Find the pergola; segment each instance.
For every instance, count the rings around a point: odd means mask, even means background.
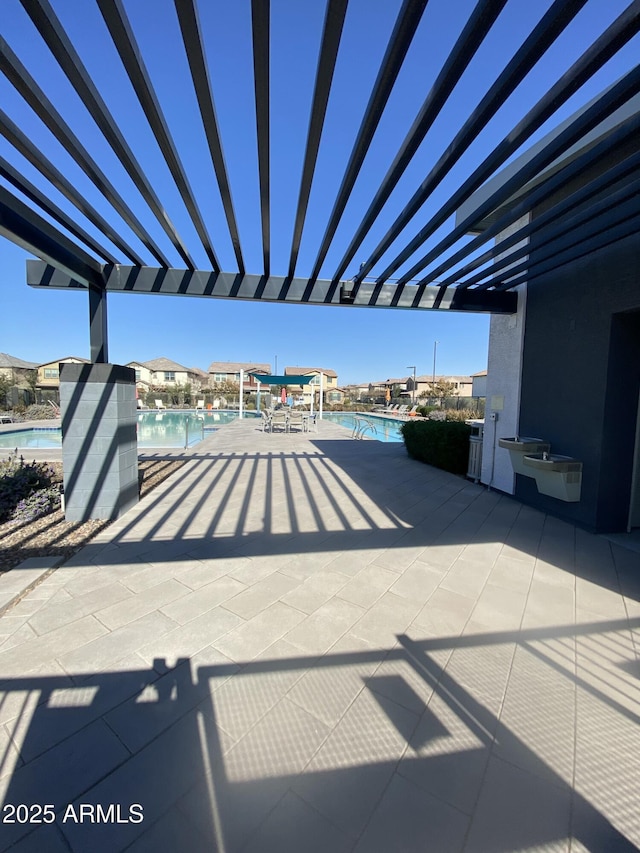
[[[172,186],[152,184],[134,141],[107,105],[110,93],[97,85],[69,31],[49,0],[16,0],[25,12],[25,24],[12,44],[0,37],[0,63],[7,80],[67,154],[65,174],[7,113],[0,109],[0,128],[11,156],[0,158],[0,233],[41,259],[27,262],[27,281],[32,287],[82,289],[89,293],[92,362],[108,362],[106,294],[137,293],[346,306],[512,313],[517,309],[517,286],[540,271],[529,268],[522,242],[533,234],[549,242],[544,265],[563,264],[638,229],[639,216],[615,221],[615,209],[638,188],[626,179],[638,169],[638,155],[617,156],[639,131],[640,68],[635,65],[541,143],[467,215],[460,215],[467,200],[506,164],[610,61],[623,53],[640,29],[640,2],[632,2],[592,40],[580,45],[579,57],[552,86],[540,92],[522,119],[489,150],[451,190],[451,179],[479,137],[519,87],[528,84],[585,7],[606,12],[607,0],[554,0],[523,36],[504,46],[502,59],[485,77],[476,103],[457,95],[460,83],[511,4],[505,0],[478,0],[460,26],[454,44],[432,80],[416,80],[424,97],[408,132],[382,172],[363,213],[344,215],[411,51],[425,49],[431,10],[427,0],[403,0],[365,102],[354,102],[353,117],[358,127],[310,268],[301,271],[298,261],[321,146],[336,144],[324,131],[344,32],[349,0],[327,0],[313,89],[288,266],[274,271],[271,263],[272,215],[271,146],[283,130],[273,121],[270,76],[273,54],[270,0],[251,0],[250,15],[256,165],[258,170],[262,265],[247,271],[230,175],[224,156],[224,139],[214,104],[226,81],[213,78],[208,57],[225,34],[214,30],[215,13],[207,9],[208,27],[201,24],[196,0],[175,0],[174,54],[167,61],[185,61],[209,155],[208,169],[195,175],[189,169],[190,152],[157,91],[150,68],[159,58],[146,55],[123,0],[97,0],[96,31],[83,33],[83,41],[98,46],[110,40],[146,120]],[[95,125],[83,138],[72,128],[68,99],[51,100],[20,58],[32,55],[34,50],[47,50]],[[202,204],[202,185],[219,196],[236,267],[224,270]],[[398,214],[388,203],[418,151],[423,161],[422,176]],[[422,142],[453,105],[464,120],[450,122],[450,138],[442,148],[432,147],[426,160]],[[109,175],[113,159],[147,210],[145,222]],[[167,198],[176,192],[190,219],[191,243],[177,231]],[[521,223],[523,214],[561,190],[564,197],[535,222]],[[73,185],[78,167],[97,190],[99,206]],[[353,14],[361,14],[362,50],[366,50],[366,12],[352,1]],[[340,261],[322,278],[330,251],[337,248]],[[486,241],[508,232],[498,249],[482,249]],[[576,189],[575,176],[592,172],[598,175]],[[195,252],[206,255],[208,268],[196,268]],[[24,162],[39,175],[37,182],[28,179]],[[589,205],[590,198],[605,193],[607,201]],[[571,154],[591,134],[594,142]],[[616,167],[593,169],[611,161]]]

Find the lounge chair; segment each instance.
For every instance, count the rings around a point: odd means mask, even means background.
[[[399,416],[405,416],[406,413],[408,409],[408,405],[400,405],[396,412],[394,414],[398,415]]]
[[[262,432],[271,431],[271,412],[261,411],[262,427]]]
[[[199,399],[197,402],[196,407],[196,411],[200,410],[204,410],[205,406],[205,402],[204,399]]]
[[[155,406],[157,410],[162,410],[166,408],[162,400],[160,399],[156,399],[155,402]]]
[[[411,417],[415,417],[417,412],[418,404],[416,404],[407,412],[403,415],[407,418]]]

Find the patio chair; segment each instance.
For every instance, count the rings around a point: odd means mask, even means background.
[[[162,410],[166,408],[162,400],[156,398],[155,402],[155,406],[157,410]]]
[[[282,431],[286,432],[288,428],[288,410],[285,409],[274,410],[271,419],[270,432],[274,433],[274,429],[282,429]]]
[[[288,422],[288,428],[291,432],[292,428],[298,429],[302,432],[304,430],[305,424],[304,413],[299,410],[292,410],[289,415]]]
[[[262,432],[271,431],[271,413],[262,410],[261,414]]]

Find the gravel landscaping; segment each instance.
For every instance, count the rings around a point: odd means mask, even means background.
[[[109,525],[110,521],[100,520],[92,520],[84,522],[66,522],[62,510],[58,509],[32,521],[20,523],[10,521],[0,524],[0,573],[7,571],[29,557],[55,556],[63,555],[66,560],[85,545],[98,533]],[[139,461],[139,470],[142,476],[141,497],[143,497],[177,470],[184,464],[184,460],[164,459],[151,459]],[[55,480],[62,483],[62,462],[50,463],[55,471]]]

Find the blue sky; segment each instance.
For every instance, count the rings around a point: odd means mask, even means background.
[[[406,375],[408,365],[416,365],[418,374],[432,372],[434,341],[438,341],[437,373],[468,374],[486,368],[489,320],[486,315],[254,303],[126,294],[109,296],[109,356],[116,363],[166,356],[185,365],[207,368],[211,361],[235,360],[333,368],[342,384]],[[271,207],[272,273],[283,276],[287,269],[325,4],[319,0],[272,0]],[[262,265],[253,93],[249,0],[199,3],[200,14],[218,116],[247,271],[260,273]],[[350,0],[297,268],[297,275],[309,274],[388,38],[401,4],[399,0]],[[127,13],[222,264],[227,271],[236,266],[188,76],[171,0],[124,0]],[[470,0],[430,0],[320,276],[330,278],[474,3]],[[198,265],[207,268],[208,262],[134,95],[93,0],[53,0],[54,7]],[[70,355],[89,356],[86,294],[34,291],[25,284],[25,252],[0,237],[0,351],[38,363]],[[355,274],[485,91],[550,3],[546,1],[510,0],[403,177],[346,275]],[[389,260],[601,31],[629,4],[620,0],[590,0],[564,34],[512,96],[403,233],[385,260]],[[177,267],[181,262],[46,48],[17,0],[2,0],[2,34]],[[0,101],[7,113],[100,212],[127,234],[115,213],[6,80],[1,79]],[[537,139],[637,62],[637,38],[578,92],[537,135]],[[2,138],[0,153],[90,231],[94,228]],[[448,230],[448,224],[426,244],[426,249]]]

